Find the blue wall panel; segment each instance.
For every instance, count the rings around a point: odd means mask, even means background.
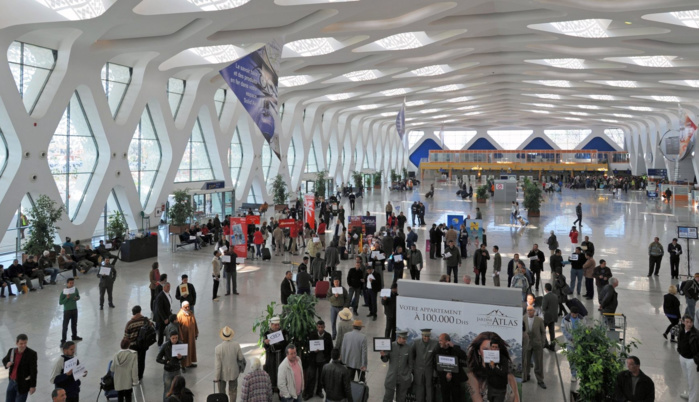
[[[429,157],[429,150],[442,150],[441,146],[433,140],[428,138],[423,142],[410,155],[409,160],[417,167],[419,167],[421,159]]]
[[[496,150],[497,148],[485,138],[479,138],[467,149],[472,150]]]
[[[543,139],[539,137],[537,137],[533,139],[524,147],[522,148],[525,150],[552,150],[554,149],[548,142]]]
[[[614,152],[617,150],[612,146],[607,141],[600,137],[595,137],[587,143],[582,149],[589,150],[596,150],[604,152]]]

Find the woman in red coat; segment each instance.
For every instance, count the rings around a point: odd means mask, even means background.
[[[578,237],[579,233],[577,230],[575,226],[573,226],[569,234],[570,239],[573,244],[577,244],[578,242]]]

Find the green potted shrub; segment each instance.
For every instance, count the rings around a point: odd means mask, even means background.
[[[391,169],[390,173],[391,181],[392,183],[400,181],[401,179],[400,175],[398,174],[397,173],[395,169]]]
[[[123,213],[121,211],[117,211],[108,218],[107,233],[108,239],[118,239],[123,240],[128,230],[128,226]]]
[[[188,229],[188,220],[192,217],[193,211],[191,197],[188,193],[188,189],[176,190],[173,192],[174,202],[169,209],[168,216],[170,219],[170,233],[178,234],[183,232]]]
[[[354,187],[357,189],[359,189],[361,187],[362,183],[362,175],[360,172],[354,171],[352,174],[352,178],[354,183]]]
[[[382,171],[378,171],[374,173],[373,172],[372,178],[373,176],[373,182],[374,188],[378,189],[381,188]]]
[[[287,191],[287,185],[280,174],[278,174],[272,183],[272,191],[274,199],[274,203],[277,205],[286,205],[287,200],[290,194]]]
[[[530,180],[525,178],[523,186],[524,198],[523,205],[527,212],[528,217],[540,217],[540,210],[541,202],[543,202],[542,191],[541,187],[537,185]]]
[[[32,229],[24,246],[24,251],[29,255],[39,255],[46,250],[53,251],[53,247],[56,230],[60,228],[54,225],[60,220],[64,210],[64,206],[58,206],[57,203],[46,195],[40,195],[37,199],[28,213],[32,225]]]
[[[328,171],[319,171],[316,176],[315,189],[315,190],[320,197],[325,197],[326,192],[327,172]]]
[[[617,341],[613,341],[608,335],[608,326],[596,321],[594,325],[590,326],[581,325],[572,331],[574,348],[568,350],[565,343],[560,343],[563,353],[568,359],[570,363],[576,365],[579,382],[577,391],[572,393],[577,393],[576,401],[616,401],[612,392],[608,391],[615,389],[617,376],[625,367],[625,360],[633,349],[637,347],[637,342],[634,340],[624,345]]]
[[[265,338],[264,334],[269,330],[269,320],[276,315],[280,316],[282,330],[286,330],[290,337],[290,341],[296,345],[299,356],[304,357],[309,350],[309,336],[316,328],[316,321],[321,318],[316,314],[315,309],[317,302],[317,297],[305,294],[291,295],[288,300],[287,304],[282,306],[281,314],[277,314],[279,304],[272,302],[267,306],[265,310],[255,321],[253,325],[253,332],[259,333],[258,346],[262,347]]]
[[[407,180],[409,176],[407,168],[403,167],[402,170],[403,179],[406,180]]]
[[[487,185],[482,185],[476,188],[476,195],[477,203],[485,203],[488,198],[489,198],[488,189]]]

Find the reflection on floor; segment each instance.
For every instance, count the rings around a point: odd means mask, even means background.
[[[630,191],[615,200],[610,194],[588,190],[566,190],[562,193],[546,195],[540,218],[531,218],[531,225],[523,228],[510,225],[508,204],[479,204],[485,220],[489,246],[499,245],[505,264],[514,252],[526,253],[535,242],[544,245],[550,231],[555,232],[565,255],[573,249],[567,236],[574,218],[575,205],[582,201],[584,213],[581,241],[587,234],[596,245],[596,259],[605,258],[619,282],[619,311],[628,317],[627,337],[641,340],[640,348],[635,352],[642,362],[642,370],[655,381],[657,401],[677,401],[685,386],[673,345],[660,336],[668,323],[662,312],[663,295],[671,283],[667,258],[663,260],[660,278],[647,278],[647,246],[657,235],[665,246],[677,234],[677,225],[697,225],[697,215],[685,205],[674,205],[646,199],[643,193]],[[285,272],[290,266],[281,263],[282,257],[273,257],[272,262],[253,261],[239,273],[239,296],[224,296],[220,302],[211,302],[211,247],[198,251],[180,251],[172,253],[161,230],[160,258],[161,271],[169,274],[174,283],[184,272],[197,289],[199,297],[195,308],[200,328],[198,344],[199,366],[185,374],[188,385],[200,401],[212,391],[213,349],[220,341],[217,331],[226,324],[233,328],[246,356],[258,356],[262,351],[256,347],[257,335],[252,332],[252,324],[269,302],[280,298],[279,288]],[[99,310],[97,279],[94,275],[83,276],[76,282],[82,297],[79,303],[79,333],[84,339],[77,348],[77,355],[90,372],[82,382],[82,400],[95,399],[108,362],[119,349],[119,343],[132,306],[139,303],[147,312],[149,303],[148,274],[153,259],[135,263],[120,263],[117,267],[119,275],[115,285],[115,309]],[[57,304],[63,280],[57,285],[19,297],[0,299],[0,336],[3,353],[12,346],[17,333],[29,334],[29,346],[40,354],[38,393],[32,400],[47,400],[52,388],[49,378],[52,365],[61,353],[59,346],[63,308]],[[373,193],[357,200],[356,212],[375,211],[380,225],[385,222],[384,206],[387,200],[409,212],[410,200],[422,198],[427,207],[427,223],[445,221],[449,213],[475,214],[474,203],[456,199],[454,185],[440,183],[433,199],[424,200],[419,189],[412,193],[394,192]],[[544,364],[547,390],[539,389],[534,381],[523,385],[524,400],[552,399],[561,400],[562,391],[553,352],[545,351]],[[148,353],[144,384],[148,401],[157,401],[162,391],[162,366],[155,363],[156,350],[154,346]],[[383,398],[386,367],[375,353],[369,353],[371,401]],[[421,279],[436,281],[445,270],[442,262],[428,259]],[[385,320],[381,313],[377,322],[368,321],[364,330],[369,337],[383,335]],[[570,384],[570,371],[564,357],[559,353],[564,390],[567,395]],[[317,313],[329,323],[329,304],[321,300]],[[423,255],[428,226],[417,230]],[[9,373],[5,370],[0,370],[3,392]],[[360,308],[360,317],[366,321],[367,308]],[[597,310],[591,301],[586,301],[589,311]],[[682,272],[687,270],[685,254],[681,264]],[[340,268],[347,270],[349,266],[344,260]],[[548,280],[548,263],[543,276]]]

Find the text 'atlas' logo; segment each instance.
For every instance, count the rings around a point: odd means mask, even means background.
[[[497,309],[485,314],[480,314],[477,318],[477,322],[479,322],[489,326],[506,327],[515,327],[519,326],[518,318],[510,317]]]

